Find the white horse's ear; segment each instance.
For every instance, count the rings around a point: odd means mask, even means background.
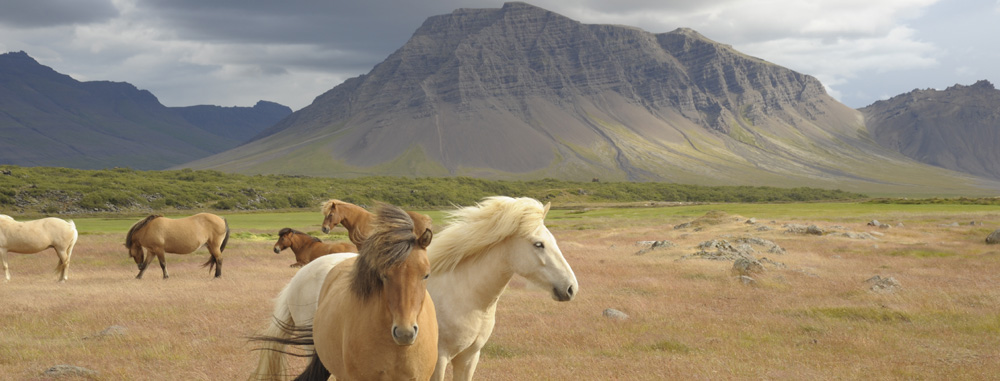
[[[543,219],[545,215],[546,216],[551,206],[551,202],[547,202],[544,206],[543,211]]]

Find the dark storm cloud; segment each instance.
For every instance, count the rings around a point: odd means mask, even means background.
[[[26,1],[6,0],[0,6],[0,24],[22,28],[41,28],[65,25],[99,23],[117,17],[119,13],[116,7],[108,0],[30,0]]]

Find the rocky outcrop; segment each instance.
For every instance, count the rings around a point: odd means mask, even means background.
[[[861,109],[865,117],[868,130],[878,143],[924,163],[981,176],[1000,179],[1000,131],[1000,93],[989,81],[981,80],[970,86],[956,85],[941,91],[932,89],[916,90],[881,101]]]

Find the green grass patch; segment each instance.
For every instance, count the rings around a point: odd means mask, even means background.
[[[853,321],[861,321],[877,323],[904,323],[912,321],[911,317],[905,313],[884,308],[866,307],[814,307],[801,312],[800,315],[814,317]]]
[[[952,252],[935,250],[925,249],[901,249],[888,252],[886,255],[900,257],[930,258],[940,258],[954,256],[958,254]]]
[[[492,342],[489,342],[482,348],[481,352],[484,357],[499,359],[506,359],[518,357],[524,354],[522,350],[520,350]]]
[[[685,344],[676,341],[670,340],[664,340],[653,344],[649,346],[649,349],[654,351],[681,354],[686,354],[691,352],[693,350]]]

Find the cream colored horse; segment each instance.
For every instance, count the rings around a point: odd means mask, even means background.
[[[0,214],[0,255],[2,259],[5,276],[5,281],[10,281],[10,276],[7,259],[7,252],[26,254],[34,254],[53,247],[60,259],[56,271],[61,273],[59,281],[63,282],[67,280],[68,269],[73,249],[79,237],[74,222],[51,217],[31,221],[19,222],[9,216]]]
[[[456,210],[450,213],[451,224],[436,235],[428,249],[432,270],[427,286],[436,306],[439,329],[438,358],[433,379],[443,379],[448,364],[453,364],[456,381],[472,379],[482,349],[492,333],[498,299],[515,273],[550,291],[554,300],[570,301],[580,289],[575,275],[559,249],[554,237],[544,225],[544,218],[550,207],[530,198],[488,197],[477,205]],[[274,318],[289,325],[309,324],[316,312],[316,304],[310,295],[317,295],[327,272],[343,260],[343,256],[328,255],[318,258],[301,268],[275,301]],[[251,379],[276,380],[283,371],[282,345],[262,350],[258,368]],[[291,295],[306,295],[306,301],[292,299]],[[266,333],[274,332],[279,328],[272,326]]]

